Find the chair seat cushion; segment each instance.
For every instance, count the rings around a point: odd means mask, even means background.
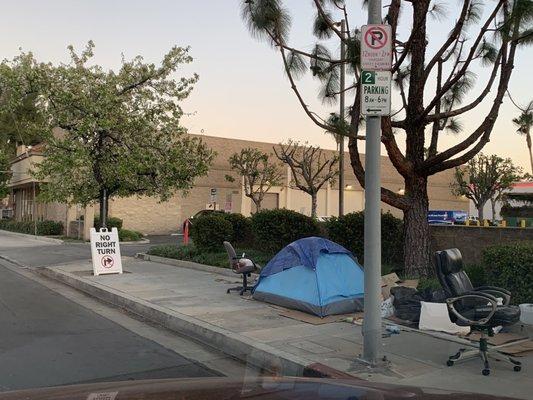
[[[242,258],[238,261],[238,265],[233,271],[240,274],[253,272],[256,268],[254,263],[250,259]]]
[[[509,326],[519,321],[520,313],[519,307],[515,306],[498,306],[495,313],[486,325],[491,327],[502,326]],[[488,316],[492,310],[492,306],[479,306],[474,308],[463,310],[460,313],[470,320],[479,320]],[[460,326],[469,325],[459,320],[455,322]]]

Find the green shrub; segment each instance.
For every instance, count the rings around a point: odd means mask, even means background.
[[[223,250],[213,252],[201,250],[193,245],[183,245],[179,246],[173,245],[161,245],[151,247],[147,254],[168,258],[190,261],[208,265],[229,268],[227,253]],[[250,258],[259,265],[264,266],[269,261],[272,255],[258,250],[237,248],[237,252],[240,256],[244,252],[246,256]]]
[[[363,260],[364,244],[364,212],[353,212],[340,217],[333,217],[326,222],[327,235],[329,239],[342,245],[352,252],[362,264]],[[402,268],[403,262],[403,221],[388,212],[381,215],[382,247],[382,263],[390,266],[393,270],[398,271]]]
[[[211,214],[203,215],[195,219],[191,226],[191,232],[190,232],[192,240],[198,249],[209,251],[223,249],[223,241],[231,240],[233,235],[233,228],[231,222],[224,216],[217,213],[213,213]]]
[[[191,258],[192,255],[197,253],[197,249],[192,245],[176,246],[178,245],[157,245],[159,246],[154,246],[149,249],[148,254],[166,258],[181,259],[187,260]]]
[[[143,236],[141,232],[130,230],[124,229],[120,229],[119,231],[118,229],[119,240],[122,241],[137,241],[141,240]]]
[[[63,232],[63,223],[58,221],[44,220],[46,221],[39,221],[37,224],[37,234],[40,235],[61,235]]]
[[[520,243],[490,246],[483,251],[483,263],[485,267],[487,284],[504,288],[512,292],[511,300],[514,304],[529,303],[533,303],[533,243],[528,243]]]
[[[251,222],[250,218],[245,218],[242,214],[238,213],[223,213],[222,216],[231,223],[232,227],[232,233],[230,241],[234,246],[238,246],[249,245],[253,242],[253,236]]]
[[[107,220],[107,228],[111,230],[114,226],[118,230],[122,229],[123,224],[123,220],[119,218],[115,217],[108,217]],[[99,216],[95,216],[94,221],[94,228],[98,231],[101,227],[101,223],[100,218]]]
[[[416,289],[419,291],[429,290],[432,291],[438,290],[442,288],[438,279],[434,278],[433,278],[424,277],[420,278]]]
[[[277,252],[290,243],[301,238],[319,235],[319,227],[317,222],[312,218],[297,212],[286,209],[274,209],[272,210],[264,210],[253,214],[251,218],[252,228],[255,238],[255,243],[254,247],[260,249],[270,252]]]
[[[31,221],[16,221],[12,219],[5,219],[0,221],[0,229],[16,232],[28,234],[35,234],[35,222]],[[49,220],[43,221],[37,221],[37,235],[61,235],[63,232],[63,226],[62,222],[53,221]]]
[[[487,282],[486,269],[481,265],[474,264],[465,266],[465,271],[470,279],[473,286],[476,287],[487,285],[486,280]]]

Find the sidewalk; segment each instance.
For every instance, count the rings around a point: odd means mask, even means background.
[[[236,277],[123,257],[125,274],[93,277],[90,263],[74,263],[45,268],[43,273],[102,299],[111,302],[206,344],[213,346],[246,362],[276,370],[285,375],[302,374],[304,370],[318,363],[346,374],[373,381],[440,388],[528,398],[533,390],[532,369],[533,355],[522,357],[523,369],[518,373],[503,365],[493,361],[491,376],[481,376],[482,362],[472,361],[449,368],[445,366],[446,358],[465,345],[417,332],[402,329],[400,334],[383,339],[383,353],[391,363],[389,368],[370,370],[363,364],[356,361],[362,349],[361,326],[342,322],[315,325],[280,316],[279,310],[266,304],[239,297],[236,293],[226,294],[226,289],[238,283],[240,277]]]

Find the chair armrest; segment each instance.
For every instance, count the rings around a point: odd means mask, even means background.
[[[456,317],[470,325],[485,325],[493,316],[497,309],[497,298],[487,293],[482,292],[470,291],[458,296],[446,299],[446,301],[448,308]],[[466,299],[468,298],[479,298],[487,300],[491,305],[492,309],[488,316],[482,319],[478,320],[471,320],[467,318],[458,312],[453,304],[457,301]]]
[[[494,295],[496,297],[502,297],[503,299],[503,305],[508,305],[510,302],[511,296],[511,292],[505,289],[493,286],[482,286],[474,289],[475,290],[473,291],[486,293]]]

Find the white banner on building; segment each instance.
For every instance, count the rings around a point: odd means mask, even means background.
[[[121,274],[123,272],[122,268],[118,232],[117,228],[113,227],[111,231],[105,228],[102,228],[97,232],[95,228],[91,228],[90,233],[90,238],[94,276],[95,275],[117,273]]]

